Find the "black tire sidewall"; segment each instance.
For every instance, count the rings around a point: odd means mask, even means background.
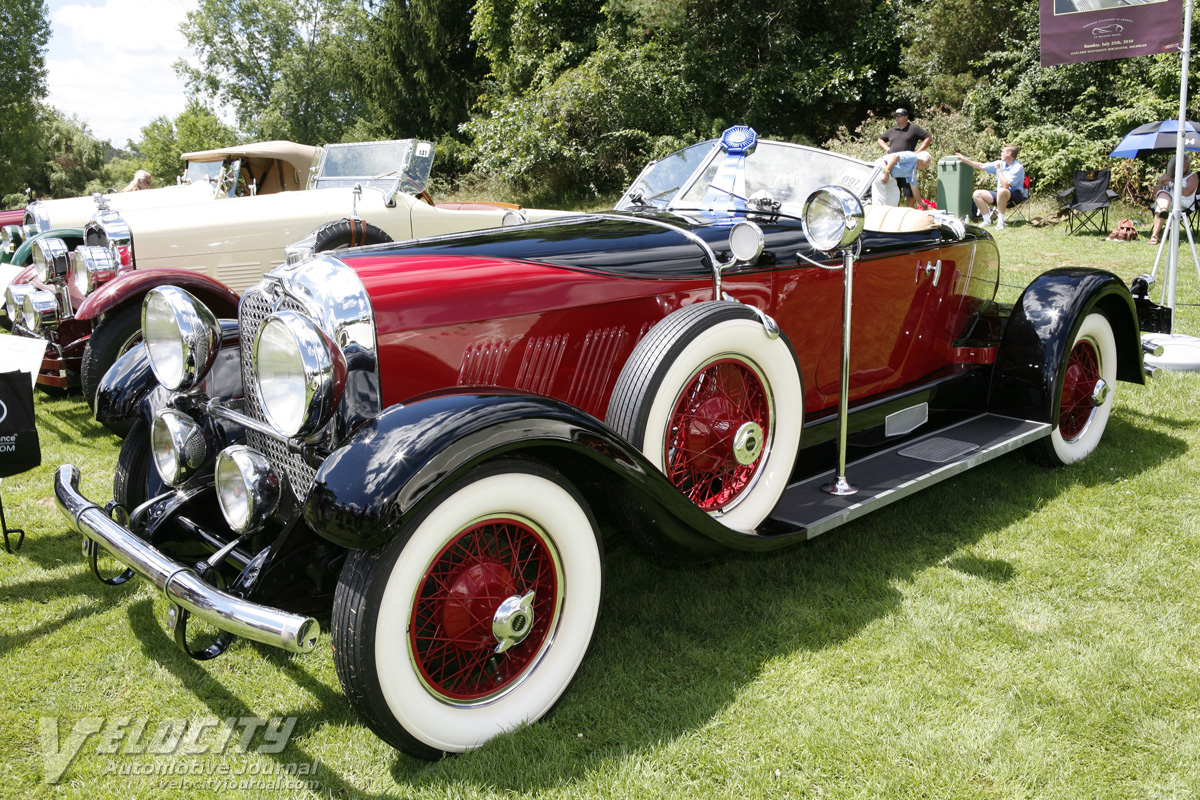
[[[89,407],[95,409],[95,395],[101,380],[108,369],[117,359],[123,346],[141,329],[141,303],[132,303],[105,316],[95,327],[86,345],[82,359],[80,379],[85,399]]]
[[[313,252],[318,253],[341,248],[393,242],[392,237],[380,228],[361,220],[340,219],[322,226],[315,231],[314,238]]]
[[[148,499],[160,493],[165,487],[153,463],[150,440],[150,424],[143,418],[138,418],[132,425],[122,444],[114,473],[113,498],[129,512]]]

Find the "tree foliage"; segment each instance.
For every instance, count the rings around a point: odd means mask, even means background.
[[[366,17],[360,5],[352,0],[200,0],[198,7],[189,13],[181,31],[200,60],[198,66],[182,60],[175,65],[191,92],[200,99],[233,107],[240,129],[253,139],[288,139],[312,145],[337,140],[365,113],[366,101],[348,55],[361,46]]]
[[[844,147],[868,157],[897,104],[912,108],[933,137],[936,155],[968,149],[977,157],[990,156],[998,143],[1012,140],[1024,145],[1023,162],[1039,187],[1056,190],[1075,168],[1113,166],[1104,156],[1124,133],[1143,122],[1173,117],[1177,108],[1178,56],[1164,55],[1052,67],[1040,66],[1038,4],[1022,0],[762,0],[754,4],[691,0],[271,0],[201,0],[183,28],[199,62],[178,67],[198,99],[232,106],[242,135],[251,138],[288,138],[311,143],[360,138],[437,137],[443,177],[448,162],[530,197],[598,196],[618,190],[646,160],[739,122],[752,125],[765,137]],[[1136,193],[1153,166],[1121,164],[1121,189]]]
[[[95,137],[85,121],[75,115],[65,114],[53,108],[40,107],[38,118],[38,147],[40,158],[32,169],[30,184],[36,197],[48,196],[57,198],[84,195],[90,182],[100,178],[106,159],[106,144]]]
[[[45,47],[49,38],[50,27],[44,0],[5,0],[0,5],[0,144],[0,196],[23,191],[33,179],[33,172],[40,160],[38,145],[38,104],[46,95]]]
[[[473,0],[412,0],[405,3],[389,2],[367,23],[366,38],[371,45],[355,49],[354,54],[367,91],[368,116],[384,136],[433,138],[456,132],[459,125],[467,120],[487,70],[487,61],[480,56],[471,36]]]

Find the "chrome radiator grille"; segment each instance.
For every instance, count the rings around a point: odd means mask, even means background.
[[[259,330],[268,316],[276,310],[291,310],[308,315],[302,305],[285,296],[277,308],[263,292],[253,289],[244,295],[239,306],[239,324],[241,339],[241,357],[244,399],[244,413],[258,421],[267,422],[260,406],[253,371],[253,344]],[[287,476],[292,491],[299,500],[303,499],[313,484],[316,470],[305,462],[300,455],[290,451],[284,442],[277,438],[254,431],[247,430],[247,445],[262,453]]]

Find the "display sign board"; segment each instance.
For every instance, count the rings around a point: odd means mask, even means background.
[[[1043,66],[1149,55],[1177,50],[1182,42],[1182,0],[1040,0],[1041,62]]]

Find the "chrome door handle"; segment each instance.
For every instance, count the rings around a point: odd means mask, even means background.
[[[923,265],[918,263],[916,270],[915,282],[920,282],[922,272],[933,275],[932,286],[937,287],[940,277],[942,269],[942,262],[939,258],[935,263],[931,261]]]

